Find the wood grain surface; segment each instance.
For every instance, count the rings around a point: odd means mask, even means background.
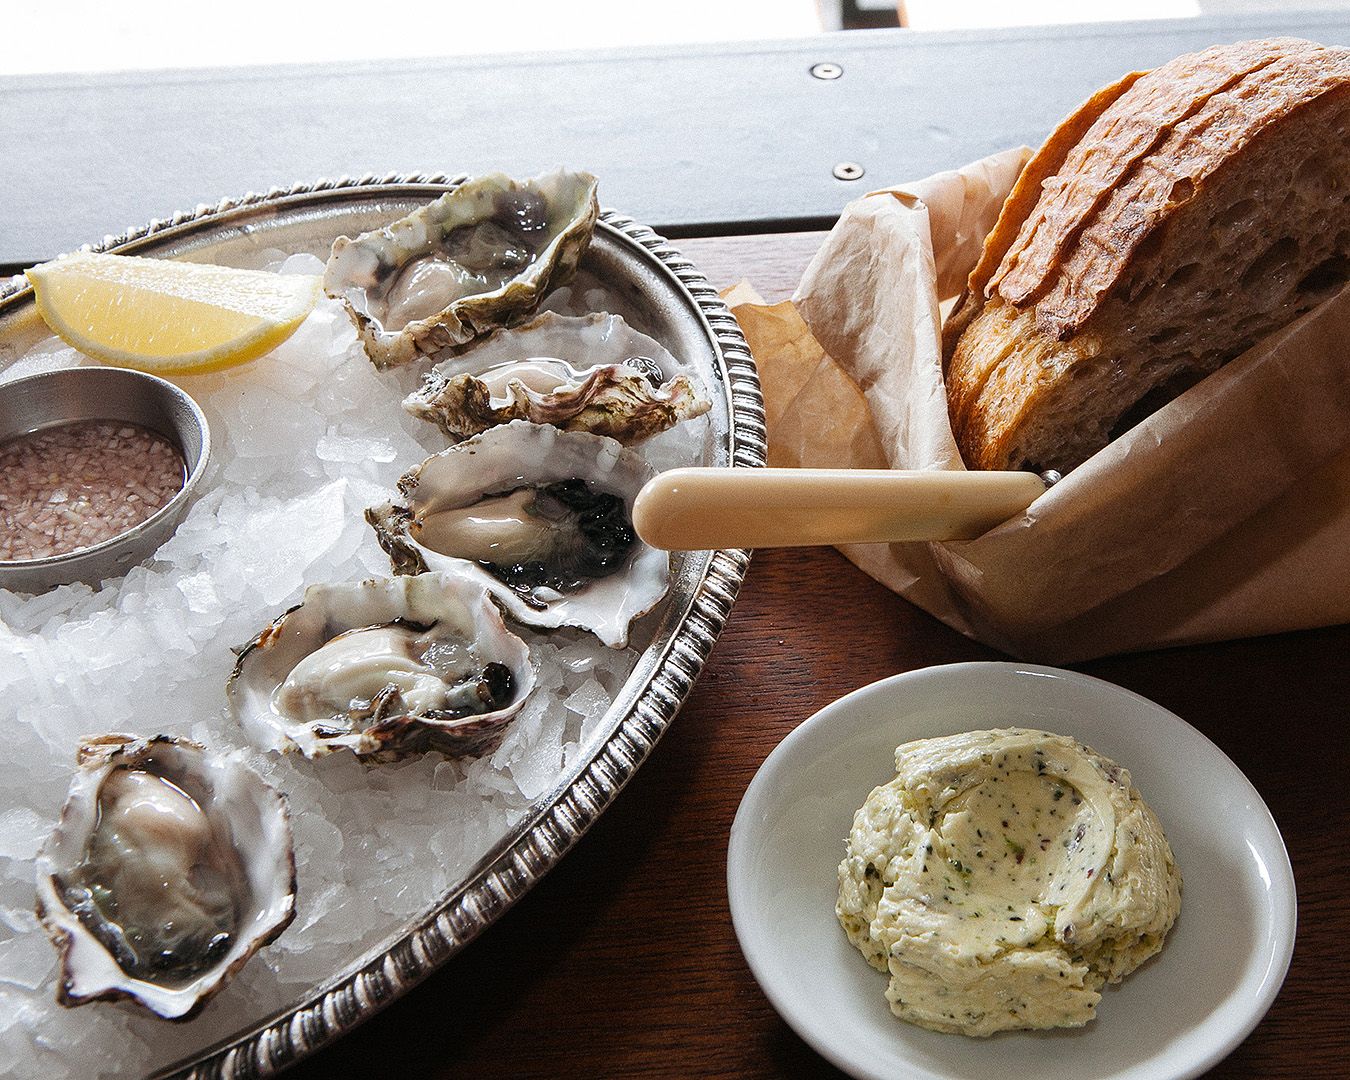
[[[472,1077],[808,1080],[843,1076],[798,1038],[769,1005],[742,957],[729,920],[725,868],[729,828],[742,796],[765,756],[795,727],[832,700],[877,679],[929,665],[1007,657],[963,637],[865,576],[832,548],[768,550],[756,553],[727,627],[678,717],[628,787],[559,865],[496,924],[413,991],[348,1035],[285,1072],[289,1080],[326,1080],[387,1075],[435,1080]],[[1350,1000],[1350,912],[1345,869],[1350,860],[1346,704],[1350,699],[1350,627],[1343,627],[1098,660],[1075,668],[1141,693],[1199,728],[1233,759],[1263,795],[1286,839],[1299,891],[1299,929],[1292,967],[1272,1010],[1241,1046],[1206,1075],[1215,1080],[1311,1080],[1350,1077],[1350,1038],[1345,1021]],[[720,289],[745,277],[770,301],[788,297],[821,234],[682,240],[679,245]]]

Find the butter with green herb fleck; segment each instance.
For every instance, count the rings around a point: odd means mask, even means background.
[[[1042,731],[1008,728],[916,741],[896,749],[896,779],[874,790],[856,814],[841,866],[836,914],[852,942],[873,966],[890,974],[886,996],[896,1016],[932,1030],[981,1036],[1004,1030],[1083,1026],[1094,1017],[1102,985],[1121,979],[1159,950],[1180,909],[1181,877],[1161,826],[1123,768],[1070,738]]]

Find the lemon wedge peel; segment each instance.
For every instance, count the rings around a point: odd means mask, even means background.
[[[249,362],[275,348],[295,332],[315,306],[321,294],[321,279],[316,275],[279,274],[198,263],[80,251],[25,271],[34,289],[37,310],[50,329],[69,345],[100,362],[161,375],[205,373]]]

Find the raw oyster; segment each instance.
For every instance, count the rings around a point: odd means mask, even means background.
[[[186,739],[111,734],[89,739],[78,750],[76,773],[59,823],[37,859],[38,915],[63,956],[58,999],[65,1006],[129,997],[165,1019],[186,1020],[196,1014],[256,951],[276,938],[295,916],[295,868],[286,801],[235,756],[216,755]]]
[[[347,747],[358,755],[388,758],[432,748],[456,755],[481,754],[496,744],[506,723],[519,711],[536,681],[526,644],[507,629],[483,585],[459,574],[427,574],[418,576],[310,586],[301,603],[278,618],[241,650],[228,689],[241,722],[259,744],[315,757]]]
[[[365,511],[397,573],[414,574],[455,567],[480,579],[516,620],[535,627],[579,626],[591,631],[610,647],[626,646],[630,621],[654,608],[669,588],[669,554],[642,543],[631,526],[632,501],[654,470],[634,452],[605,437],[517,420],[491,429],[427,459],[398,481],[407,505],[389,503]]]
[[[515,418],[608,436],[629,446],[709,410],[711,403],[700,395],[687,374],[673,374],[677,362],[660,343],[630,327],[620,316],[600,312],[573,318],[547,311],[522,327],[497,331],[459,356],[436,365],[426,376],[422,388],[405,399],[402,406],[410,414],[436,424],[455,442]]]
[[[335,240],[323,277],[325,292],[345,303],[373,363],[383,371],[529,317],[550,289],[570,279],[590,242],[598,212],[597,180],[587,173],[559,170],[520,182],[499,174],[468,180],[430,204],[380,230]]]

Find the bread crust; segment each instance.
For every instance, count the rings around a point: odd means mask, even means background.
[[[995,225],[984,241],[980,259],[969,276],[966,290],[958,300],[944,326],[944,354],[949,353],[964,326],[978,311],[983,302],[985,289],[1040,198],[1044,183],[1060,170],[1069,151],[1076,146],[1099,117],[1145,73],[1133,72],[1095,93],[1056,127],[1049,137],[1025,164],[1003,205]]]
[[[1295,282],[1275,297],[1263,272],[1314,274],[1350,254],[1350,202],[1333,178],[1350,174],[1350,52],[1292,38],[1210,48],[1105,89],[1059,127],[1032,162],[1039,165],[1012,192],[960,305],[944,332],[945,372],[952,425],[968,468],[1072,468],[1105,444],[1127,413],[1151,392],[1200,377],[1325,296],[1327,281]],[[1332,177],[1327,192],[1292,204],[1271,195],[1298,185],[1310,159]],[[1182,326],[1189,311],[1213,322],[1200,342]],[[1250,199],[1248,189],[1265,200],[1236,224],[1224,219]],[[1215,316],[1215,295],[1227,305]],[[1330,245],[1317,235],[1331,229]],[[1197,296],[1190,308],[1177,300]]]

